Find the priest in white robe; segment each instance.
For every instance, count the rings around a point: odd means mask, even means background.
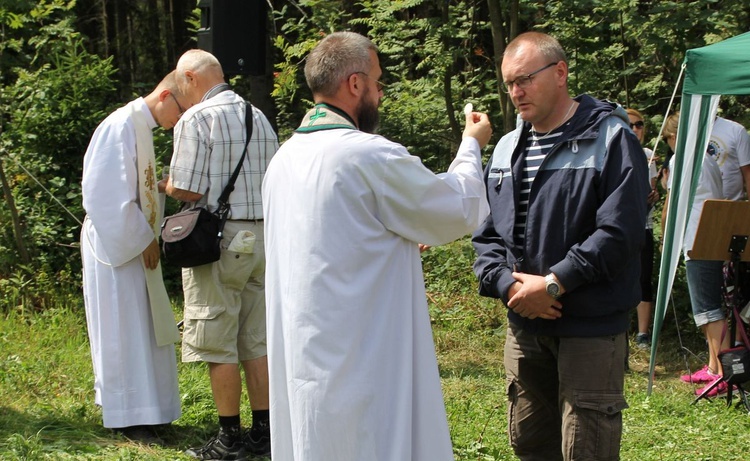
[[[85,306],[94,373],[95,403],[101,406],[104,427],[117,429],[129,437],[148,441],[157,440],[154,426],[170,423],[181,416],[174,345],[179,336],[161,275],[157,234],[160,225],[159,192],[163,192],[164,181],[157,183],[155,176],[152,130],[159,125],[167,129],[172,128],[183,112],[172,72],[148,96],[136,99],[108,116],[95,130],[85,155],[82,181],[83,205],[87,215],[82,229],[81,242],[84,274],[83,281]]]
[[[453,459],[424,286],[419,244],[439,245],[471,233],[489,213],[483,183],[480,151],[492,135],[487,115],[469,112],[463,141],[448,172],[436,176],[402,146],[375,134],[382,91],[381,70],[374,44],[359,34],[345,32],[328,35],[307,57],[305,73],[316,103],[292,138],[283,145],[272,160],[264,178],[263,191],[267,263],[266,286],[273,461],[440,461]]]

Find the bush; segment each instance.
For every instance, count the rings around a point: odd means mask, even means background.
[[[456,322],[463,327],[471,329],[496,329],[504,322],[505,308],[500,301],[478,296],[478,283],[472,269],[476,256],[469,236],[451,243],[430,249],[423,253],[423,265],[426,289],[430,307],[430,313],[434,322]]]
[[[80,37],[74,32],[66,18],[41,28],[37,36],[27,41],[36,53],[28,69],[15,68],[15,80],[0,89],[0,110],[5,116],[0,134],[0,155],[7,187],[3,196],[7,205],[0,209],[0,282],[18,302],[29,302],[31,307],[40,307],[51,288],[60,282],[73,289],[81,285],[78,277],[81,267],[78,246],[80,223],[83,218],[80,183],[82,170],[82,158],[93,130],[109,111],[115,99],[113,76],[115,71],[109,59],[102,59],[85,51]],[[16,234],[12,210],[18,210],[20,236]],[[19,240],[28,251],[28,259],[22,254]],[[11,307],[17,301],[5,301]]]

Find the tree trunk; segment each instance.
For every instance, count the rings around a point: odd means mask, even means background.
[[[187,20],[191,13],[197,6],[197,0],[165,0],[171,3],[173,14],[171,18],[173,22],[173,35],[174,46],[169,57],[170,67],[175,67],[178,59],[185,51],[195,48],[197,44],[195,33],[188,29]]]
[[[451,64],[447,64],[444,70],[443,83],[444,97],[450,128],[452,135],[452,139],[457,140],[457,145],[461,141],[461,127],[456,118],[451,84],[453,72],[453,68]],[[441,10],[441,17],[443,24],[449,24],[449,7],[448,2],[443,2]],[[443,47],[443,52],[451,53],[451,48],[450,37],[443,35],[441,39]],[[451,151],[456,150],[452,147]]]
[[[27,265],[31,263],[31,259],[23,239],[22,226],[12,193],[11,189],[4,172],[2,160],[0,157],[0,184],[1,182],[5,200],[9,207],[17,249],[22,263]]]
[[[503,132],[509,132],[515,128],[515,109],[509,96],[502,89],[502,83],[503,79],[501,69],[502,57],[507,43],[517,36],[518,26],[518,17],[519,7],[518,0],[510,0],[509,17],[503,18],[502,11],[501,0],[488,0],[489,13],[494,51],[494,60],[497,83],[497,90],[503,118]],[[509,31],[506,35],[506,19]]]

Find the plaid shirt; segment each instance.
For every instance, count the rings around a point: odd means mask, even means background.
[[[222,88],[221,84],[209,91],[201,102],[186,111],[175,126],[174,135],[174,152],[170,167],[170,173],[173,187],[204,195],[201,203],[205,202],[212,212],[218,207],[218,199],[229,180],[243,153],[246,138],[245,115],[247,106],[244,99],[231,90],[218,92]],[[261,185],[267,166],[278,147],[277,137],[268,120],[260,110],[253,107],[253,131],[244,163],[229,199],[231,212],[230,219],[239,220],[263,219],[261,199]]]

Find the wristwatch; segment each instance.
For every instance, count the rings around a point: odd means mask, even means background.
[[[561,288],[559,284],[555,279],[553,274],[551,273],[545,276],[546,287],[546,291],[549,295],[555,299],[558,299],[561,293]]]

